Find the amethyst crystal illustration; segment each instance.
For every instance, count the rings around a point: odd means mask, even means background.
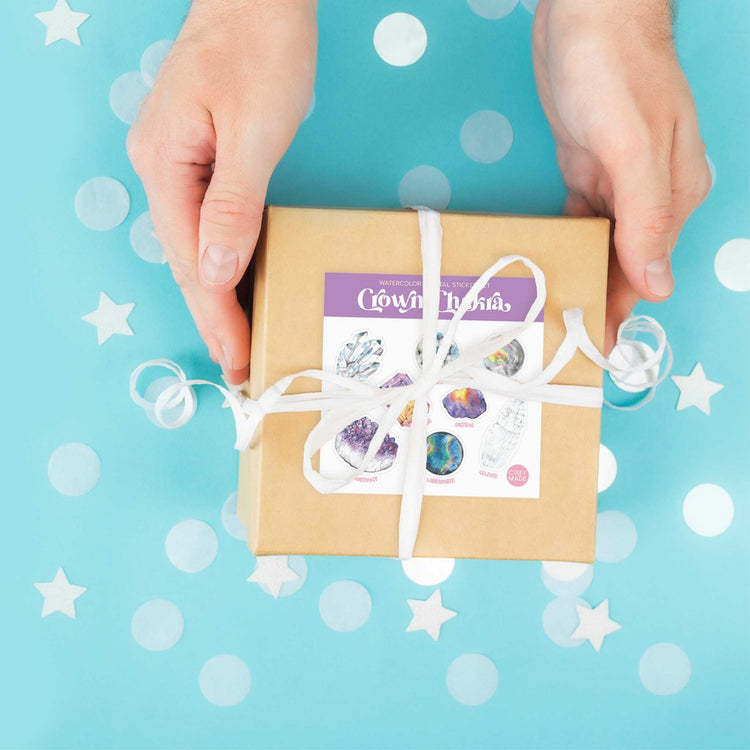
[[[339,456],[352,467],[359,467],[378,428],[378,424],[366,417],[362,417],[346,427],[337,434],[334,440],[334,447]],[[392,466],[396,459],[399,444],[387,433],[379,449],[365,469],[366,472],[371,473],[382,471]]]
[[[503,468],[509,463],[519,446],[526,423],[526,402],[516,399],[511,399],[505,405],[485,435],[482,443],[480,461],[486,468],[495,470]]]
[[[384,352],[381,340],[370,338],[369,331],[360,331],[351,337],[347,343],[340,349],[336,362],[336,373],[342,376],[364,381],[381,367],[380,358]]]
[[[480,416],[486,411],[487,407],[486,401],[481,391],[468,387],[454,390],[443,398],[443,405],[449,415],[454,419],[475,419]]]
[[[436,475],[443,476],[451,474],[457,470],[463,461],[464,453],[463,447],[459,439],[451,433],[441,431],[432,433],[427,438],[427,446],[426,467],[429,472]]]
[[[451,345],[443,363],[444,364],[454,361],[458,357],[460,352],[455,340]],[[421,369],[423,365],[423,343],[421,338],[416,347],[415,356],[418,365]],[[437,332],[436,337],[436,353],[444,337],[443,332]]]
[[[493,372],[501,373],[507,377],[512,377],[518,373],[523,365],[525,357],[524,349],[515,338],[505,346],[486,357],[483,362],[485,368]]]
[[[380,386],[382,388],[400,387],[412,384],[412,380],[407,373],[397,373]],[[414,407],[414,401],[408,401],[397,418],[399,424],[406,427],[411,426]]]

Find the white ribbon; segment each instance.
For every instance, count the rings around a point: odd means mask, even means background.
[[[579,349],[593,362],[623,379],[638,373],[647,392],[635,405],[612,407],[624,409],[638,408],[652,399],[656,386],[666,377],[673,357],[664,331],[657,321],[645,314],[624,320],[618,331],[617,343],[634,339],[638,333],[650,333],[656,337],[657,349],[645,360],[623,368],[615,366],[596,349],[585,330],[582,308],[572,308],[562,311],[566,335],[549,364],[540,373],[524,381],[486,370],[482,361],[520,335],[535,321],[546,301],[545,276],[539,267],[527,257],[514,254],[500,258],[477,279],[449,322],[437,351],[442,232],[439,212],[418,207],[423,271],[422,373],[410,384],[385,389],[315,368],[288,375],[270,386],[257,400],[243,396],[238,387],[225,387],[206,380],[188,380],[179,366],[165,358],[144,362],[133,371],[130,381],[131,398],[140,406],[153,406],[155,417],[164,427],[177,428],[189,419],[195,406],[192,385],[212,385],[224,395],[232,411],[236,427],[236,450],[246,449],[264,416],[271,413],[321,411],[321,419],[306,438],[303,453],[303,474],[311,485],[321,493],[337,492],[363,473],[408,401],[415,401],[409,437],[399,523],[399,558],[411,558],[418,530],[425,484],[428,393],[438,382],[460,387],[473,386],[504,397],[548,403],[593,408],[601,407],[604,401],[601,387],[550,384]],[[504,268],[519,261],[532,272],[537,294],[523,322],[468,349],[451,362],[445,362],[460,322],[488,281]],[[350,468],[343,477],[329,477],[312,468],[312,457],[341,430],[368,412],[384,410],[377,429],[359,466]],[[136,389],[139,375],[150,366],[170,369],[180,381],[165,388],[153,403],[145,400]],[[291,383],[299,377],[312,378],[330,387],[323,391],[285,395]],[[181,404],[185,407],[180,416],[166,423],[163,413]],[[661,376],[658,371],[666,353],[668,362]]]

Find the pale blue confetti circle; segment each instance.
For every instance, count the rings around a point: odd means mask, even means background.
[[[582,599],[572,596],[561,596],[551,601],[546,607],[542,616],[542,623],[545,634],[558,646],[568,648],[580,646],[584,643],[586,639],[573,639],[569,637],[578,627],[579,621],[576,606],[582,606],[590,609],[590,605]]]
[[[135,612],[131,621],[131,633],[138,644],[149,651],[162,651],[170,648],[178,642],[182,634],[184,626],[183,617],[178,607],[170,601],[162,599],[152,599],[141,605]]]
[[[370,615],[372,606],[371,598],[369,592],[359,583],[347,580],[342,580],[329,584],[321,593],[319,601],[319,612],[325,624],[332,629],[339,632],[350,632],[358,629],[366,622]]]
[[[113,229],[122,223],[126,218],[130,208],[130,197],[125,187],[118,181],[112,178],[103,176],[93,178],[84,183],[79,189],[75,197],[75,211],[80,221],[90,229],[98,231],[105,231]]]
[[[732,291],[744,292],[750,290],[750,238],[739,237],[729,240],[720,247],[715,256],[714,263],[715,273],[721,284]]]
[[[303,121],[307,120],[313,112],[316,104],[316,95],[315,90],[313,90],[310,101],[307,108],[306,112],[303,118]]]
[[[227,498],[222,506],[221,515],[222,523],[227,533],[236,539],[243,541],[247,541],[246,531],[244,526],[237,516],[237,492],[235,491]]]
[[[502,18],[511,13],[518,3],[518,0],[467,0],[468,4],[475,13],[484,19],[495,20]]]
[[[296,555],[290,555],[287,559],[287,565],[298,577],[292,581],[282,583],[279,593],[279,597],[287,597],[299,591],[305,582],[308,570],[304,556]],[[271,595],[271,593],[265,584],[261,583],[258,585],[265,593]]]
[[[465,654],[456,658],[449,666],[446,676],[446,682],[449,692],[456,701],[465,705],[474,706],[480,705],[486,702],[495,694],[498,683],[498,674],[496,666],[491,659],[481,654]]]
[[[140,103],[150,90],[143,77],[139,72],[128,72],[118,77],[113,83],[110,89],[109,98],[110,107],[116,116],[123,122],[129,125],[133,124],[137,118]]]
[[[603,444],[600,444],[599,452],[598,477],[598,492],[600,493],[608,489],[613,483],[617,474],[617,462],[615,457],[611,450]]]
[[[421,58],[426,48],[427,42],[427,32],[420,20],[411,14],[401,12],[397,12],[386,16],[378,23],[373,36],[373,44],[378,55],[387,63],[393,66],[401,67],[411,65]]]
[[[665,696],[674,694],[682,690],[688,683],[691,673],[691,664],[688,656],[681,648],[671,643],[657,643],[646,650],[641,657],[639,665],[639,675],[642,683],[646,689],[657,695]]]
[[[714,163],[712,159],[706,154],[706,160],[709,170],[711,178],[711,190],[715,184],[716,176],[716,168]]]
[[[424,206],[438,210],[444,210],[448,205],[451,198],[451,191],[449,181],[442,171],[432,166],[426,165],[420,165],[409,170],[402,178],[399,185],[399,197],[401,205],[405,207],[418,206]]]
[[[585,570],[583,574],[571,580],[558,580],[551,576],[543,566],[540,566],[541,570],[541,579],[546,588],[552,593],[558,596],[578,596],[588,589],[593,579],[594,573],[594,567],[590,565]]]
[[[161,393],[169,387],[181,381],[175,376],[165,376],[154,381],[146,388],[143,396],[144,400],[150,402],[150,405],[143,407],[147,416],[154,424],[163,429],[169,429],[168,427],[160,423],[157,419],[154,405]],[[182,417],[185,411],[186,404],[190,411],[189,420],[195,414],[197,401],[194,398],[192,402],[180,401],[177,405],[163,410],[161,416],[164,421],[168,425],[176,421]]]
[[[179,570],[191,573],[202,571],[212,563],[217,553],[218,541],[215,533],[209,525],[202,521],[190,519],[178,523],[171,529],[166,538],[165,545],[166,553],[171,563]]]
[[[635,547],[637,540],[637,532],[634,522],[624,513],[617,510],[601,511],[597,516],[596,535],[596,559],[601,562],[610,563],[620,562],[628,557]]]
[[[51,454],[48,464],[48,476],[51,483],[56,490],[65,496],[81,496],[92,490],[99,480],[101,473],[101,462],[96,452],[86,444],[73,442],[61,445]]]
[[[141,258],[149,263],[162,264],[166,262],[166,258],[161,244],[157,238],[151,218],[150,212],[146,211],[136,218],[131,227],[130,232],[130,244],[135,253]]]
[[[513,129],[507,118],[498,112],[491,110],[481,110],[469,116],[462,125],[460,136],[461,147],[470,159],[480,163],[489,164],[501,160],[509,151],[513,143]]]
[[[535,13],[539,0],[521,0],[523,7],[529,12],[533,15]]]
[[[140,61],[140,73],[148,88],[153,86],[159,69],[164,59],[170,50],[173,44],[173,40],[160,40],[149,46],[144,52]]]
[[[200,672],[199,679],[199,687],[204,697],[212,704],[225,707],[237,705],[245,699],[251,687],[251,673],[246,663],[236,655],[222,654],[213,657],[206,661]]]

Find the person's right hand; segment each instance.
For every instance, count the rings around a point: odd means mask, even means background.
[[[212,359],[220,364],[229,383],[242,383],[248,376],[250,335],[248,322],[234,290],[247,268],[257,241],[269,178],[292,140],[310,102],[314,83],[317,47],[316,0],[195,0],[178,38],[159,70],[157,80],[127,138],[128,155],[146,190],[153,223],[174,275]]]

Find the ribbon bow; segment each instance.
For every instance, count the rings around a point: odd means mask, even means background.
[[[224,387],[207,380],[188,380],[179,366],[166,359],[151,360],[135,368],[130,379],[131,398],[142,407],[153,408],[156,420],[166,428],[177,428],[190,419],[195,407],[194,385],[212,385],[223,394],[232,411],[236,428],[235,449],[247,449],[259,423],[269,413],[321,411],[321,419],[308,435],[303,450],[303,474],[310,484],[321,493],[336,492],[364,473],[406,403],[414,401],[399,522],[399,558],[410,559],[416,540],[425,485],[428,393],[438,382],[463,387],[474,386],[508,398],[592,408],[601,407],[604,401],[601,387],[554,384],[550,382],[580,349],[594,363],[622,379],[638,374],[647,393],[636,405],[611,407],[632,410],[652,399],[656,386],[665,378],[671,366],[671,351],[664,330],[655,319],[644,315],[631,317],[619,327],[617,341],[632,341],[638,332],[653,333],[658,344],[653,354],[624,368],[616,366],[596,349],[585,330],[582,308],[572,308],[562,311],[566,334],[553,358],[541,372],[524,381],[484,369],[483,360],[512,341],[534,322],[546,301],[545,276],[539,267],[527,257],[515,254],[501,257],[477,279],[449,322],[438,345],[438,324],[442,238],[440,214],[431,209],[418,207],[423,273],[423,306],[422,321],[423,359],[422,372],[412,383],[385,389],[323,370],[310,369],[288,375],[270,386],[257,400],[245,397],[238,387]],[[488,281],[505,267],[519,261],[532,272],[537,294],[522,323],[471,347],[450,362],[445,362],[461,320]],[[384,414],[360,464],[349,469],[343,477],[328,477],[313,468],[312,457],[341,430],[367,413],[383,409]],[[151,366],[168,368],[178,380],[162,391],[154,403],[146,400],[136,390],[140,374]],[[303,376],[321,381],[322,391],[289,395],[285,393],[294,380]],[[175,419],[167,421],[164,413],[181,405],[183,409]],[[657,373],[666,353],[668,362],[662,374]]]

